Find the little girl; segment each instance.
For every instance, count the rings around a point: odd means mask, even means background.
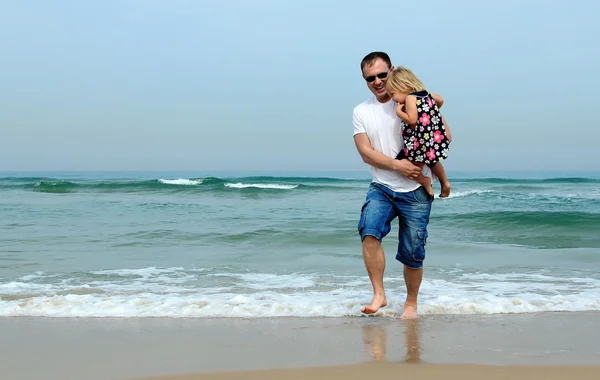
[[[448,151],[451,138],[450,130],[446,131],[447,126],[438,109],[443,105],[443,98],[436,94],[428,92],[423,84],[409,69],[398,66],[386,80],[386,90],[392,99],[398,103],[395,113],[408,125],[404,128],[403,137],[405,145],[396,158],[398,159],[407,158],[416,165],[422,167],[427,164],[440,181],[441,189],[440,197],[449,197],[451,186],[448,180],[444,169],[440,161],[448,157]],[[430,179],[421,174],[416,179],[427,191],[430,195],[434,196],[433,188]]]

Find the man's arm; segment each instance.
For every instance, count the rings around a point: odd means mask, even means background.
[[[406,159],[399,160],[391,158],[373,149],[366,133],[359,133],[354,135],[354,139],[356,147],[364,162],[370,165],[383,169],[396,171],[408,178],[414,178],[420,174],[422,169],[412,163]]]
[[[453,141],[452,140],[452,136],[449,125],[448,124],[445,118],[442,114],[440,114],[442,121],[444,125],[444,127],[446,131],[446,135],[448,139],[449,142]]]
[[[430,92],[431,97],[432,96],[436,103],[439,109],[440,108],[441,108],[444,103],[444,101],[443,97],[438,94]]]
[[[430,93],[430,94],[434,99],[438,107],[438,109],[441,108],[444,103],[444,101],[443,97],[438,94],[431,92]],[[452,137],[450,129],[443,115],[440,113],[441,118],[443,123],[446,130],[446,134],[449,141],[450,142],[452,141]]]

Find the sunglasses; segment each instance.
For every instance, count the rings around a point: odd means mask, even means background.
[[[371,82],[373,82],[377,79],[375,78],[384,79],[388,76],[388,72],[383,72],[376,75],[366,77],[365,80],[370,83]]]

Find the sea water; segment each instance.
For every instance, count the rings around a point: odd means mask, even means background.
[[[327,317],[360,316],[360,307],[371,300],[371,288],[364,265],[356,225],[369,183],[368,173],[246,175],[209,173],[114,173],[0,173],[0,316],[97,317]],[[484,314],[600,310],[600,175],[567,176],[563,175],[523,176],[464,173],[450,176],[452,191],[450,198],[435,198],[432,209],[419,310],[421,314]],[[385,283],[389,304],[380,315],[395,316],[401,313],[405,292],[401,265],[396,259],[397,220],[383,243],[386,255]]]

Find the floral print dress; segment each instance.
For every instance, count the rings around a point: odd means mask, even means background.
[[[418,116],[417,121],[414,127],[405,124],[403,132],[403,137],[405,145],[404,150],[400,152],[399,158],[403,156],[414,162],[421,162],[431,166],[440,161],[448,157],[449,143],[444,125],[437,104],[432,96],[426,91],[420,91],[409,94],[416,97]]]

